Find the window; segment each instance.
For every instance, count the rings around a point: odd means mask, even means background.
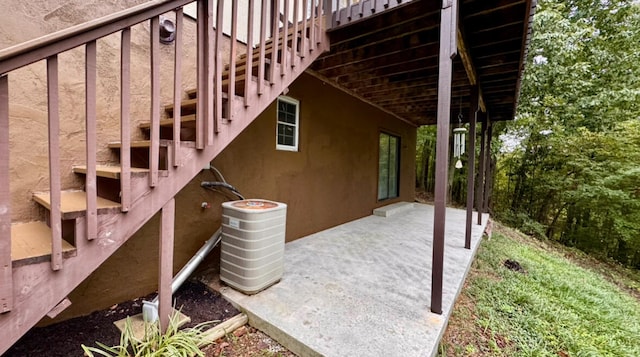
[[[379,138],[379,161],[378,184],[378,200],[383,200],[398,197],[399,193],[398,187],[399,185],[399,157],[400,139],[399,137],[384,133],[380,133]]]
[[[299,116],[299,102],[292,98],[282,96],[278,98],[277,105],[277,129],[276,127],[277,142],[276,149],[281,150],[294,151],[298,151],[298,138]]]

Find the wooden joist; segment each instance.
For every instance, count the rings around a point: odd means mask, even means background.
[[[51,229],[43,222],[31,222],[27,223],[16,223],[11,226],[11,257],[13,267],[37,263],[50,260],[51,254]],[[62,255],[64,259],[75,255],[77,249],[66,241],[62,239]]]

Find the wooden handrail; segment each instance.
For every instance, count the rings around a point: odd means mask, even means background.
[[[136,6],[81,24],[64,29],[42,37],[0,50],[0,75],[32,63],[103,37],[129,27],[185,5],[195,0],[153,0]]]

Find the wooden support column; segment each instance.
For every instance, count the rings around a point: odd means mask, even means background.
[[[493,125],[489,118],[487,118],[487,138],[485,154],[485,165],[483,196],[483,212],[489,212],[489,197],[491,193],[490,187],[492,174],[491,171],[491,151],[492,133],[492,129]]]
[[[456,39],[457,25],[457,0],[444,0],[441,13],[440,38],[437,116],[437,131],[434,202],[435,203],[432,264],[431,311],[438,314],[442,314],[442,293],[444,249],[446,210],[446,199],[448,167],[450,114],[453,64],[452,60],[457,53]]]
[[[471,98],[469,116],[469,140],[467,148],[468,152],[467,177],[467,191],[466,214],[465,248],[470,250],[471,246],[472,222],[472,218],[474,198],[474,184],[475,162],[476,120],[476,116],[479,109],[479,101],[478,86],[471,86]]]
[[[478,170],[478,178],[476,194],[476,208],[478,213],[477,218],[477,224],[480,225],[482,224],[482,216],[484,204],[483,205],[484,189],[485,160],[485,155],[486,147],[485,149],[487,126],[487,118],[486,113],[482,117],[482,123],[480,149],[480,158]]]
[[[8,76],[2,75],[0,78],[0,313],[4,313],[10,311],[13,307],[13,294],[12,271],[11,248],[11,226],[10,169],[9,116]]]
[[[173,263],[174,237],[175,205],[175,199],[171,198],[161,210],[161,220],[159,236],[160,237],[159,248],[159,264],[158,313],[161,331],[165,332],[169,324],[170,317],[172,313],[171,299],[172,295]]]

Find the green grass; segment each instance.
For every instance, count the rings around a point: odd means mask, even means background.
[[[587,269],[574,264],[566,258],[563,253],[547,245],[521,239],[513,239],[497,232],[492,239],[483,241],[461,300],[466,300],[462,307],[456,306],[449,328],[462,331],[448,331],[440,347],[441,354],[451,356],[483,355],[494,356],[640,356],[640,301],[623,290],[592,269]],[[524,274],[506,269],[502,264],[506,259],[517,260],[527,272]]]

